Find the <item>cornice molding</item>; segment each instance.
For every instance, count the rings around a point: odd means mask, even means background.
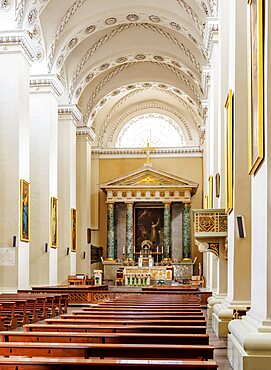
[[[92,129],[92,128],[85,126],[78,126],[76,130],[76,136],[79,137],[86,137],[86,138],[90,143],[93,142],[96,136],[95,132]]]
[[[7,52],[16,51],[14,52],[18,51],[18,47],[19,47],[29,62],[32,62],[36,60],[37,56],[36,52],[34,48],[31,40],[26,32],[22,30],[13,30],[11,31],[4,31],[0,32],[0,53]]]
[[[51,88],[57,97],[60,97],[63,93],[65,88],[64,87],[60,79],[57,75],[37,75],[33,76],[30,76],[30,87],[33,89],[37,90],[47,88]]]
[[[58,113],[59,119],[65,119],[69,118],[69,119],[73,120],[74,124],[77,126],[81,120],[82,119],[82,115],[80,111],[76,105],[63,105],[58,107]]]
[[[219,29],[219,18],[217,17],[210,17],[212,18],[207,18],[207,25],[205,29],[204,41],[203,41],[205,49],[207,54],[208,60],[209,60],[211,56],[213,43],[214,43],[218,41],[216,36],[218,35]]]
[[[191,155],[194,156],[202,156],[203,150],[201,146],[190,146],[192,147],[172,148],[157,148],[152,152],[152,156],[168,156],[166,157],[175,156]],[[147,156],[143,153],[141,148],[99,148],[95,147],[97,148],[92,148],[92,155],[109,156],[140,156],[144,157]]]

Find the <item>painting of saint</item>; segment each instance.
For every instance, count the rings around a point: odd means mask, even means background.
[[[77,213],[76,209],[71,209],[71,249],[72,251],[76,251],[77,244],[76,225],[77,217]]]
[[[30,240],[30,186],[28,182],[24,180],[21,180],[20,183],[20,240],[25,242],[29,242]]]
[[[144,207],[138,206],[140,207],[135,207],[135,213],[134,217],[135,223],[135,230],[134,234],[135,238],[134,244],[136,248],[136,252],[140,252],[141,243],[146,240],[152,244],[152,249],[156,250],[157,246],[163,246],[163,207]]]
[[[51,197],[51,203],[50,222],[50,245],[53,247],[57,247],[58,245],[58,199]]]
[[[249,124],[249,173],[251,174],[255,173],[263,158],[263,81],[263,0],[248,0],[250,8],[249,12],[250,16],[249,25],[250,29],[249,58]]]

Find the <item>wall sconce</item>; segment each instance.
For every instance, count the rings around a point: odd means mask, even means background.
[[[12,246],[15,247],[17,246],[17,237],[15,236],[13,236],[12,241]]]
[[[45,253],[49,252],[48,251],[48,243],[45,243],[44,248]]]

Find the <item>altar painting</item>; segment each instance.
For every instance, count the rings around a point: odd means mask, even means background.
[[[141,245],[143,241],[152,241],[152,246],[151,251],[154,252],[161,251],[163,244],[163,215],[164,209],[161,205],[161,207],[135,207],[135,213],[134,217],[135,223],[134,227],[135,243],[135,253],[140,253]]]

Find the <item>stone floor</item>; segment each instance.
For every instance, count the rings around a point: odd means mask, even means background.
[[[232,370],[232,368],[229,361],[227,357],[227,339],[225,338],[222,339],[217,337],[214,332],[212,328],[212,324],[211,320],[207,318],[207,315],[205,311],[205,315],[207,319],[207,332],[209,335],[210,340],[209,341],[210,345],[213,345],[215,348],[214,354],[214,358],[218,365],[218,370]]]

